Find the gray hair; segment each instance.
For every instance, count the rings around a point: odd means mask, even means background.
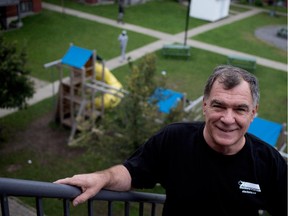
[[[224,88],[228,90],[233,88],[241,83],[242,80],[246,81],[249,84],[252,98],[253,100],[253,104],[255,107],[258,103],[259,105],[260,96],[258,80],[254,75],[243,69],[229,65],[220,65],[215,68],[210,76],[207,81],[204,90],[204,98],[208,98],[210,95],[211,90],[214,83],[217,80],[224,85]]]

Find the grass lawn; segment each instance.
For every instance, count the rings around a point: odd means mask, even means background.
[[[51,76],[48,70],[44,68],[44,64],[57,60],[62,58],[68,49],[71,43],[78,46],[92,50],[96,50],[97,54],[104,59],[110,59],[120,55],[119,43],[117,39],[121,31],[117,28],[82,19],[67,15],[44,10],[42,12],[34,16],[25,17],[23,20],[24,25],[21,29],[5,32],[4,37],[10,41],[16,41],[19,48],[26,47],[28,55],[28,66],[31,71],[31,75],[42,80],[50,81]],[[127,47],[127,52],[136,49],[156,40],[155,38],[133,32],[129,32],[129,44]],[[52,76],[54,77],[58,79],[58,76]]]
[[[266,42],[259,39],[255,36],[255,29],[262,28],[268,26],[287,26],[287,17],[283,16],[272,17],[267,13],[265,12],[231,24],[223,26],[213,30],[197,35],[193,39],[216,45],[223,47],[232,49],[269,59],[287,64],[287,52],[276,47]]]
[[[4,33],[4,37],[10,41],[18,41],[19,48],[25,46],[27,47],[29,67],[33,76],[48,81],[52,80],[49,70],[44,69],[43,64],[62,58],[71,43],[89,49],[95,49],[100,56],[107,60],[119,56],[119,48],[117,37],[120,32],[118,28],[113,27],[46,10],[43,10],[40,14],[23,18],[24,25],[22,28]],[[89,172],[110,166],[109,161],[101,161],[97,155],[84,152],[73,157],[73,152],[78,150],[65,146],[61,149],[67,153],[67,157],[60,157],[56,154],[51,154],[48,147],[40,151],[37,147],[37,143],[21,149],[21,143],[15,143],[10,152],[2,152],[1,149],[15,141],[18,133],[26,129],[30,123],[54,111],[53,98],[49,98],[28,108],[0,119],[0,125],[4,127],[5,140],[0,140],[0,171],[2,177],[7,177],[45,181],[53,181],[64,176],[69,176],[81,172]],[[193,100],[202,95],[204,85],[207,78],[215,66],[226,63],[226,56],[192,48],[191,51],[192,55],[189,60],[166,58],[162,56],[160,51],[156,51],[157,63],[157,72],[159,76],[164,69],[167,73],[168,87],[174,90],[187,93],[187,98]],[[263,13],[255,16],[194,37],[194,39],[261,56],[267,58],[287,63],[287,53],[270,46],[256,38],[253,33],[256,28],[271,24],[287,24],[286,18],[278,17],[272,18]],[[175,1],[168,1],[154,0],[141,5],[128,7],[124,18],[126,22],[139,25],[174,34],[183,31],[186,13],[184,7]],[[261,94],[259,116],[279,123],[287,122],[287,73],[258,65],[254,73],[259,78]],[[117,11],[116,5],[88,6],[66,0],[65,6],[114,19],[116,23]],[[153,37],[140,34],[130,31],[128,52],[157,40]],[[127,64],[112,71],[115,76],[125,86],[130,70]],[[60,215],[59,210],[62,201],[54,201],[45,203],[45,215]],[[208,22],[190,18],[190,29]],[[86,206],[72,208],[72,215],[82,215]],[[56,131],[64,129],[52,122],[47,126]],[[21,168],[11,172],[6,168],[19,163]],[[46,2],[59,3],[59,0],[44,0]],[[32,166],[26,163],[29,158],[33,161]],[[233,10],[241,10],[233,6]],[[33,200],[27,199],[28,204]],[[57,79],[56,74],[53,79]],[[29,136],[25,142],[29,141]]]
[[[147,1],[145,4],[133,5],[125,7],[124,22],[131,24],[137,25],[172,34],[176,34],[185,30],[186,21],[187,7],[178,3],[174,0],[153,0],[151,1]],[[85,12],[105,17],[112,19],[117,20],[118,12],[118,8],[117,4],[105,4],[101,5],[91,6],[84,4],[79,4],[72,0],[66,0],[64,6],[72,9],[76,9]],[[189,21],[189,28],[194,28],[200,25],[202,25],[209,22],[198,19],[190,18]],[[44,2],[56,4],[61,6],[61,2],[58,0],[44,0]]]
[[[191,58],[189,61],[178,59],[165,58],[162,56],[160,51],[156,52],[157,56],[157,72],[159,76],[164,69],[167,73],[168,86],[176,91],[185,92],[189,100],[194,100],[202,95],[205,82],[208,77],[215,66],[226,63],[226,56],[208,52],[198,49],[192,48],[191,52],[192,54]],[[265,118],[281,123],[286,122],[287,120],[287,73],[258,65],[254,73],[259,79],[261,94],[259,116]],[[112,71],[120,82],[125,83],[125,76],[129,75],[129,66],[123,66]]]

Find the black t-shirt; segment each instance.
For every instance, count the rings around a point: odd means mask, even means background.
[[[193,123],[174,123],[167,126],[154,135],[129,158],[123,163],[130,173],[132,178],[132,187],[137,188],[153,188],[156,183],[160,183],[166,191],[166,199],[163,211],[163,216],[171,215],[175,216],[188,215],[196,215],[247,216],[258,215],[258,210],[263,209],[269,211],[271,215],[287,216],[287,163],[276,149],[260,140],[251,134],[245,134],[246,142],[242,150],[234,155],[223,155],[211,149],[205,141],[203,136],[204,122],[195,122]]]

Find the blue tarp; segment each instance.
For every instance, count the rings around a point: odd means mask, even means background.
[[[157,106],[159,107],[159,111],[165,113],[169,114],[172,108],[178,107],[177,106],[179,102],[184,96],[183,94],[169,89],[159,88],[157,88],[154,93],[150,98],[150,102],[156,102]]]
[[[281,124],[263,119],[258,117],[256,117],[250,125],[248,132],[256,136],[265,141],[269,144],[273,146],[277,146],[276,145],[281,132],[283,126]]]
[[[90,59],[93,54],[93,51],[79,47],[72,45],[74,46],[71,46],[62,59],[62,64],[64,64],[81,69],[85,66],[86,62]]]

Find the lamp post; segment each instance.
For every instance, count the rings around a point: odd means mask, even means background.
[[[187,33],[189,25],[190,11],[190,1],[192,0],[188,0],[188,5],[186,17],[185,32],[184,43],[185,47],[187,43]]]

